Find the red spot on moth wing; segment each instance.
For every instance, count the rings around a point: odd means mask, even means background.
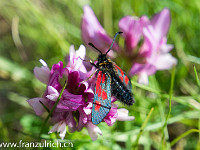
[[[107,94],[103,89],[102,94],[102,99],[105,100],[107,99]]]
[[[99,98],[101,95],[101,84],[98,88],[98,89],[97,93]]]
[[[116,68],[120,70],[122,77],[124,74],[123,70],[119,67],[120,66],[115,65]]]
[[[101,80],[102,72],[102,71],[99,71],[97,76],[96,87],[96,93],[97,95],[100,87]]]
[[[97,77],[96,87],[99,87],[101,82],[102,71],[99,71]]]
[[[105,83],[106,77],[105,73],[104,75],[103,73],[102,82],[103,83]]]
[[[125,81],[126,85],[128,85],[129,79],[126,75],[125,77]]]
[[[123,77],[121,76],[119,76],[120,79],[123,83]]]
[[[117,67],[114,67],[116,71],[118,71]],[[115,66],[116,66],[116,65],[115,64]]]
[[[95,106],[95,111],[99,111],[100,107],[101,107],[101,103],[98,101],[94,102],[96,103]]]

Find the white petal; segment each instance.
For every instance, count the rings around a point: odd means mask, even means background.
[[[74,45],[71,45],[69,49],[70,53],[69,51],[70,57],[70,67],[73,68],[74,68],[74,59],[73,61],[75,53]]]
[[[48,92],[50,94],[46,96],[47,98],[53,101],[56,101],[58,99],[59,95],[58,91],[53,87],[52,86],[48,86]]]
[[[59,125],[57,132],[60,132],[59,136],[60,136],[62,140],[64,139],[66,132],[66,125],[65,121],[61,121],[60,123],[60,127]]]
[[[86,54],[86,49],[84,45],[80,45],[79,49],[76,51],[76,55],[79,56],[81,56],[82,59],[84,59]]]
[[[50,134],[57,131],[60,124],[60,122],[57,123],[52,127],[48,133],[49,134]]]
[[[50,94],[52,95],[47,95],[46,98],[50,99],[48,100],[56,101],[58,97],[56,96],[58,95],[56,95]]]
[[[78,57],[81,57],[83,60],[85,58],[86,50],[84,46],[82,45],[81,44],[79,48],[76,52],[76,60],[75,69],[77,69],[78,70],[82,63],[82,60]]]
[[[86,127],[90,136],[93,141],[95,141],[98,137],[97,133],[100,135],[102,135],[102,133],[100,129],[96,126],[93,124],[91,123],[93,122],[88,122],[86,125]]]
[[[87,115],[91,114],[91,109],[85,109],[84,107],[84,111],[86,114]]]
[[[127,121],[132,120],[136,117],[132,116],[128,116],[128,110],[123,108],[119,109],[118,108],[117,113],[118,113],[117,120],[122,121]]]
[[[175,47],[171,44],[162,44],[161,49],[160,48],[161,53],[167,53],[173,49]]]
[[[157,57],[157,61],[155,63],[156,68],[159,70],[167,70],[171,68],[172,68],[172,66],[177,64],[177,60],[170,54],[162,54],[164,55],[160,55]]]
[[[142,72],[139,74],[138,83],[147,85],[148,83],[148,76],[146,72]]]
[[[66,126],[65,128],[62,132],[61,131],[59,135],[61,138],[63,140],[66,134]]]
[[[42,65],[46,67],[48,67],[48,66],[44,60],[42,59],[39,60]]]
[[[63,120],[57,123],[52,127],[48,133],[49,134],[53,132],[57,132],[56,131],[61,133],[59,135],[63,141],[64,138],[66,133],[66,124],[64,120]]]
[[[83,108],[83,109],[86,114],[87,115],[91,114],[92,107],[92,103],[90,101],[88,105],[88,106]]]

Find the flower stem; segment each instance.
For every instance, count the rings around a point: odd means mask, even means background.
[[[175,69],[176,69],[174,65],[172,72],[171,78],[171,82],[169,94],[169,107],[168,114],[167,114],[165,122],[162,129],[162,144],[164,147],[164,138],[165,136],[164,131],[167,125],[168,120],[170,116],[171,110],[172,96],[174,84],[175,76]],[[168,140],[167,138],[166,140]]]
[[[56,107],[59,102],[64,90],[66,87],[67,83],[65,80],[65,83],[59,96],[56,102],[51,110],[45,120],[43,124],[39,134],[39,138],[40,138],[45,126],[47,122],[50,117],[51,115],[52,117],[52,114]]]
[[[135,148],[138,144],[140,137],[142,134],[144,130],[144,128],[145,128],[152,113],[154,109],[154,107],[152,107],[146,118],[143,123],[141,128],[140,129],[138,136],[137,136],[135,144],[133,145],[133,149],[135,149]]]

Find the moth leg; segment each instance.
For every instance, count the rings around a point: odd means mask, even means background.
[[[92,78],[92,77],[98,70],[97,68],[87,79],[81,82],[80,83],[80,84],[87,81]]]
[[[82,59],[79,55],[79,57],[82,61],[89,62],[89,63],[97,68],[99,67],[91,60],[86,60]]]

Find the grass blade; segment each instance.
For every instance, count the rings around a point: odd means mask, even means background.
[[[152,113],[154,109],[153,107],[152,107],[146,118],[143,123],[140,129],[138,136],[137,136],[135,144],[133,145],[133,149],[135,149],[135,148],[138,144],[140,137],[142,134],[144,130],[144,128],[145,128]]]
[[[200,83],[196,69],[195,65],[194,67],[193,65],[195,74],[197,84],[200,88]],[[200,147],[200,131],[199,133],[199,138],[197,148],[198,150]],[[199,130],[200,128],[200,118],[199,116],[198,125]]]
[[[182,134],[173,140],[170,144],[172,146],[178,142],[178,141],[191,133],[195,132],[199,133],[200,131],[197,129],[191,129],[187,131]]]
[[[195,65],[194,67],[193,65],[195,74],[197,84],[200,88],[200,83],[196,69]]]

